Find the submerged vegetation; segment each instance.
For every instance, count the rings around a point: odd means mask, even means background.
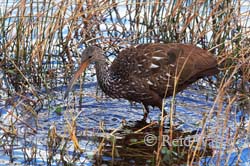
[[[242,162],[240,156],[249,144],[250,126],[249,122],[250,100],[250,2],[242,0],[164,0],[145,1],[133,0],[116,1],[94,1],[90,0],[74,1],[65,0],[33,1],[22,0],[17,2],[6,1],[0,3],[0,139],[0,153],[8,157],[10,163],[16,163],[15,151],[19,150],[23,153],[21,163],[32,164],[42,162],[48,164],[64,164],[85,163],[95,159],[97,165],[108,162],[102,156],[106,154],[111,157],[110,161],[113,165],[117,164],[116,158],[124,158],[136,166],[136,157],[144,161],[144,165],[198,164],[201,159],[203,165],[223,163],[231,165],[230,154],[235,153],[234,164]],[[166,125],[154,121],[147,125],[128,129],[123,121],[119,121],[118,128],[111,130],[106,130],[102,120],[93,135],[89,136],[87,129],[82,131],[82,125],[77,122],[82,112],[77,110],[72,111],[75,106],[79,99],[74,100],[64,103],[62,95],[65,86],[80,59],[80,53],[87,45],[96,45],[103,48],[108,58],[113,58],[120,49],[140,43],[151,43],[154,42],[170,43],[168,42],[190,43],[209,50],[217,57],[221,73],[216,76],[197,83],[198,88],[201,92],[205,81],[206,87],[215,93],[207,95],[207,99],[213,97],[213,104],[196,125],[202,130],[191,133],[182,133],[175,131],[177,127],[173,124],[174,108],[179,105],[173,98],[170,103],[170,128],[165,129]],[[183,148],[179,145],[167,147],[160,142],[164,135],[170,136],[170,141],[179,138],[184,138],[199,133],[199,138],[187,147]],[[41,116],[49,120],[52,113],[60,115],[66,115],[63,124],[58,128],[53,119],[49,121],[49,126],[42,126]],[[142,143],[145,135],[150,133],[159,137],[158,144],[148,147]],[[92,139],[95,148],[91,153],[84,146],[78,142],[85,139],[86,147]],[[42,127],[46,139],[42,144],[36,135]],[[216,148],[208,146],[212,134],[212,139],[216,141]],[[100,100],[99,95],[82,93]],[[40,146],[45,146],[45,155],[39,151]],[[121,146],[125,151],[118,153]],[[84,102],[84,97],[81,97],[79,102]],[[210,161],[203,160],[209,156]],[[216,127],[210,127],[211,122]],[[54,101],[61,101],[59,105]],[[85,77],[84,81],[91,78]],[[73,98],[79,94],[73,94]],[[125,107],[123,111],[129,111]],[[206,143],[204,148],[204,138]],[[242,139],[244,143],[239,143]]]

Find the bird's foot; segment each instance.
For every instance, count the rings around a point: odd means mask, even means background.
[[[144,112],[143,118],[141,120],[137,120],[136,123],[142,125],[143,124],[147,124],[147,122],[148,112]]]
[[[135,127],[143,127],[147,125],[148,125],[147,119],[148,117],[148,111],[144,111],[144,114],[142,119],[140,120],[136,120],[134,128]]]
[[[135,126],[133,127],[140,128],[145,127],[147,124],[148,126],[148,124],[146,120],[147,119],[142,118],[144,119],[138,120],[135,122]]]

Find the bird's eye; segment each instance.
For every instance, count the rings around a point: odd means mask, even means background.
[[[89,60],[92,56],[88,56]]]

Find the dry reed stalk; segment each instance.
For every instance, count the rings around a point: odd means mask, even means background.
[[[118,50],[122,47],[133,44],[141,43],[160,42],[171,42],[192,43],[200,46],[204,48],[208,48],[218,57],[221,68],[221,74],[217,76],[216,83],[218,86],[218,93],[215,100],[215,103],[208,115],[202,120],[202,130],[201,137],[206,137],[206,123],[213,118],[212,116],[215,111],[219,114],[225,112],[226,116],[222,124],[218,124],[214,130],[218,135],[224,137],[217,132],[221,129],[227,129],[227,125],[230,111],[236,102],[240,102],[244,107],[249,108],[249,79],[250,75],[249,66],[249,42],[247,37],[250,34],[249,25],[250,12],[241,10],[244,4],[241,0],[229,1],[218,0],[210,1],[159,0],[151,1],[139,1],[127,0],[122,2],[118,1],[83,1],[79,2],[73,1],[54,1],[54,0],[43,2],[22,0],[11,6],[6,2],[5,6],[10,6],[0,11],[0,66],[13,90],[3,89],[13,96],[20,94],[25,95],[31,92],[35,97],[35,101],[43,101],[43,97],[52,100],[57,97],[49,94],[38,95],[39,90],[44,86],[48,92],[54,87],[59,85],[52,80],[59,80],[61,76],[66,80],[75,61],[79,60],[78,48],[84,48],[85,46],[94,44],[103,46],[107,50]],[[197,156],[198,150],[201,146],[201,138],[194,150],[189,155],[187,164],[193,164]],[[160,151],[162,147],[160,144],[156,156],[158,165],[162,162]],[[173,119],[173,112],[175,103],[173,98],[170,111],[170,123]],[[163,135],[162,127],[164,123],[160,123],[159,137]],[[50,77],[46,77],[46,73],[50,71],[55,71]],[[14,129],[16,123],[12,121],[10,125]],[[66,149],[62,149],[61,154],[63,156]],[[226,108],[222,107],[224,103],[228,104]],[[238,137],[234,135],[234,143]],[[11,115],[12,120],[17,118]],[[98,150],[101,154],[102,147]],[[126,10],[120,14],[120,10]],[[216,163],[220,163],[220,157]],[[162,121],[166,118],[161,116]],[[70,131],[74,133],[73,127]],[[219,107],[215,109],[215,104]],[[240,127],[235,128],[238,131]],[[222,141],[220,145],[222,147]]]

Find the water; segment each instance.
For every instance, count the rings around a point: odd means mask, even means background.
[[[140,104],[132,105],[125,100],[115,100],[102,97],[100,93],[96,96],[96,79],[88,78],[84,86],[84,94],[81,102],[79,102],[80,86],[75,86],[74,95],[71,95],[67,101],[62,99],[66,87],[62,86],[48,91],[44,90],[39,94],[44,103],[42,106],[33,95],[27,95],[27,99],[34,99],[34,102],[15,96],[6,102],[6,95],[1,95],[0,106],[0,159],[1,163],[6,164],[12,163],[22,165],[26,164],[35,165],[44,165],[50,163],[53,165],[71,163],[78,165],[153,165],[154,161],[156,148],[152,146],[145,145],[144,137],[150,134],[158,136],[159,128],[157,125],[153,125],[140,132],[134,133],[147,124],[141,124],[137,122],[143,117],[142,107]],[[221,165],[228,163],[233,166],[240,158],[240,165],[249,165],[250,152],[249,147],[249,136],[246,135],[248,126],[244,125],[240,126],[241,117],[245,115],[239,110],[237,105],[234,106],[229,115],[228,121],[223,129],[225,118],[225,111],[219,112],[218,106],[215,104],[215,110],[206,125],[207,129],[206,134],[211,146],[200,160],[194,161],[203,165],[215,165],[219,156],[221,157]],[[176,111],[174,121],[175,127],[174,134],[177,135],[175,138],[191,136],[194,138],[198,138],[202,130],[202,120],[205,114],[210,112],[214,102],[214,95],[216,95],[216,91],[212,91],[209,87],[204,88],[194,85],[183,92],[178,94],[176,98]],[[166,149],[162,150],[163,160],[167,162],[174,162],[180,164],[185,163],[181,153],[184,148],[174,151],[179,155],[174,155]],[[85,151],[76,150],[70,136],[74,120],[76,118],[76,133],[80,148]],[[158,122],[160,118],[160,112],[157,108],[151,109],[147,123],[154,121]],[[125,22],[130,18],[126,17],[125,6],[121,5],[118,9],[124,25],[127,29],[131,29],[130,24]],[[129,42],[133,32],[129,30],[128,34],[122,34]],[[103,32],[103,36],[107,35],[106,30],[106,24],[101,24],[100,27]],[[117,24],[117,32],[113,30],[114,36],[120,36],[115,34],[122,30],[122,26]],[[171,98],[167,100],[165,109],[169,112]],[[15,21],[16,12],[13,12],[13,18],[7,19],[11,23]],[[68,34],[68,27],[65,25],[63,32],[64,37]],[[32,114],[32,110],[39,112],[36,119]],[[169,135],[166,123],[164,131],[165,136]],[[58,60],[51,62],[51,66],[58,65]],[[5,3],[2,3],[0,8],[5,10]],[[241,11],[248,11],[249,7],[244,7]],[[243,25],[249,26],[248,18]],[[249,123],[249,117],[246,116],[246,124]],[[56,135],[50,134],[55,129]],[[133,19],[135,13],[130,13]],[[114,24],[107,25],[109,29]],[[237,139],[233,138],[238,133]],[[107,22],[111,19],[107,16]],[[34,8],[33,14],[37,13]],[[111,133],[116,136],[114,139]],[[68,10],[70,16],[72,12]],[[117,20],[113,14],[116,23]],[[30,106],[30,109],[24,106]],[[101,156],[98,151],[102,152]],[[130,44],[126,42],[124,45]],[[58,110],[57,114],[54,110]],[[115,151],[111,148],[115,147]],[[223,150],[221,153],[219,149]]]
[[[144,137],[148,134],[158,135],[159,129],[158,125],[153,125],[140,132],[134,133],[146,125],[139,123],[143,116],[142,106],[139,104],[132,104],[124,100],[109,99],[103,96],[100,90],[96,96],[96,85],[95,80],[90,76],[84,85],[84,90],[82,91],[79,85],[75,86],[73,92],[66,101],[62,99],[66,87],[62,86],[50,92],[53,96],[49,99],[46,99],[36,118],[20,104],[16,108],[9,106],[5,108],[5,103],[1,102],[1,128],[12,130],[8,127],[11,117],[10,112],[14,111],[22,114],[14,124],[16,132],[16,136],[7,135],[1,130],[0,162],[5,163],[9,163],[39,165],[43,165],[49,162],[55,165],[63,163],[61,157],[65,156],[65,162],[80,165],[96,165],[100,164],[127,165],[149,165],[154,163],[153,156],[156,146],[148,146],[143,143]],[[218,127],[219,121],[224,124],[225,117],[225,112],[217,113],[207,122],[207,137],[210,141],[211,146],[204,157],[200,161],[196,161],[204,164],[209,159],[209,164],[216,163],[220,148],[226,150],[227,153],[221,152],[220,156],[224,156],[222,162],[235,163],[239,156],[241,165],[246,165],[249,161],[249,136],[244,135],[245,126],[240,130],[241,132],[233,147],[229,141],[233,140],[236,130],[236,125],[239,124],[240,115],[232,110],[226,128]],[[209,112],[214,103],[213,95],[214,91],[209,87],[205,88],[201,86],[193,85],[183,92],[178,94],[176,98],[176,109],[174,121],[175,128],[174,134],[188,139],[187,135],[198,139],[202,129],[200,124],[204,114]],[[75,118],[76,132],[79,145],[83,152],[75,149],[72,139],[70,139],[70,132],[74,123]],[[160,118],[160,110],[151,108],[149,116],[148,123],[155,121],[158,122]],[[171,98],[166,100],[165,110],[169,111]],[[15,103],[23,103],[28,102],[15,98]],[[56,137],[48,134],[56,128]],[[176,157],[180,163],[184,162],[184,158]],[[168,128],[166,123],[164,133],[168,135]],[[243,149],[238,156],[236,148]],[[51,160],[48,159],[50,153],[54,154]],[[165,162],[170,159],[163,154]],[[79,96],[83,92],[82,100],[80,103]],[[67,146],[65,152],[63,152],[63,146]],[[48,140],[52,138],[58,142]],[[56,113],[56,109],[62,111]],[[225,132],[224,138],[220,139]],[[219,144],[222,139],[223,144]],[[115,147],[115,152],[111,149]],[[98,151],[103,153],[98,155]],[[50,149],[49,144],[51,145],[52,149]],[[237,116],[238,120],[235,120]],[[115,139],[114,147],[113,145]]]

